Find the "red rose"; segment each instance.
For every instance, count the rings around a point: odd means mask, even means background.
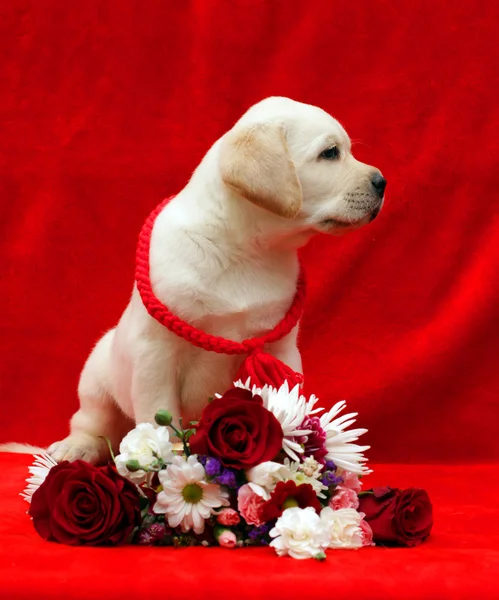
[[[414,546],[423,542],[429,535],[433,524],[432,505],[426,490],[412,488],[404,490],[385,488],[375,488],[359,495],[360,505],[358,511],[366,514],[365,519],[373,530],[375,543],[395,544],[409,546]]]
[[[239,469],[248,469],[266,461],[273,460],[282,448],[283,432],[280,424],[273,414],[264,407],[262,398],[244,389],[232,388],[220,398],[214,399],[204,410],[197,426],[196,432],[189,440],[190,447],[193,453],[218,458],[224,466]]]
[[[262,506],[260,514],[260,521],[267,522],[276,519],[281,516],[285,509],[297,506],[301,508],[312,507],[320,514],[321,506],[313,487],[309,484],[296,485],[295,481],[290,481],[284,482],[279,482],[272,493],[270,499]]]
[[[65,461],[52,468],[41,486],[33,495],[29,512],[32,517],[35,529],[43,539],[71,545],[114,545],[126,542],[141,521],[138,491],[134,485],[122,477],[110,466],[98,468],[79,460],[72,463]]]

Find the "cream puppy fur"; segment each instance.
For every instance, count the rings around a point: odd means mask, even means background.
[[[320,108],[273,96],[253,106],[208,152],[184,189],[167,205],[157,219],[152,234],[150,259],[151,279],[157,297],[178,316],[206,332],[237,341],[263,334],[280,321],[293,300],[299,268],[297,250],[316,233],[340,234],[368,223],[380,211],[386,182],[377,169],[357,161],[352,155],[349,137],[341,125]],[[97,343],[84,366],[79,385],[80,408],[72,418],[69,437],[52,445],[49,451],[57,461],[81,459],[96,463],[107,458],[107,447],[100,436],[107,436],[115,447],[135,422],[152,422],[157,409],[168,409],[173,415],[191,419],[198,418],[209,397],[229,388],[243,357],[222,355],[199,349],[171,333],[147,314],[136,289],[118,324]],[[266,349],[294,369],[302,372],[296,327],[288,336]]]

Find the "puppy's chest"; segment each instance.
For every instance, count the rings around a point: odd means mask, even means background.
[[[235,341],[251,336],[259,335],[272,328],[282,319],[292,301],[296,284],[288,274],[279,274],[247,269],[246,271],[228,271],[215,277],[205,277],[201,274],[183,272],[183,276],[165,279],[158,288],[165,302],[177,315],[208,333],[229,337]]]

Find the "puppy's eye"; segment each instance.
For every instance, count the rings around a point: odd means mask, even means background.
[[[327,149],[322,152],[319,156],[320,159],[333,160],[337,160],[340,156],[340,152],[338,147],[337,146],[333,146],[333,147]]]

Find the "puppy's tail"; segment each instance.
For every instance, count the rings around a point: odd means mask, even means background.
[[[10,443],[0,444],[0,452],[5,453],[30,454],[38,454],[46,452],[46,449],[28,444],[24,444],[12,442]]]

